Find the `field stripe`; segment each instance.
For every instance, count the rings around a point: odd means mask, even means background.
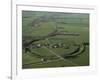
[[[45,47],[47,49],[52,53],[54,53],[58,58],[59,56],[61,60],[62,59],[66,61],[69,61],[70,63],[78,66],[78,64],[77,64],[72,61],[67,59],[67,60],[64,58],[58,55],[56,54],[58,53],[53,52],[55,51],[49,50],[49,49]],[[48,41],[49,44],[51,42],[47,39],[49,38],[45,39]]]
[[[60,58],[61,59],[65,59],[63,58],[62,57],[58,55],[54,52],[51,50],[45,47],[44,48],[46,49],[54,55]]]
[[[62,60],[69,62],[74,65],[77,65],[78,67],[78,64],[74,63],[71,61],[67,59],[67,60],[59,55],[56,54],[56,53],[49,49],[45,47],[43,47],[53,54],[58,57]]]

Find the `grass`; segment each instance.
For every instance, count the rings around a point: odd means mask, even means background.
[[[77,13],[66,13],[48,12],[30,11],[23,11],[22,14],[22,36],[26,36],[22,39],[26,41],[31,41],[34,37],[38,37],[40,36],[42,37],[47,35],[52,32],[57,28],[55,27],[59,27],[62,28],[57,30],[59,31],[63,31],[67,33],[78,33],[79,35],[80,36],[64,35],[58,35],[51,37],[49,37],[46,39],[35,42],[35,44],[40,43],[38,44],[43,44],[48,43],[52,45],[52,44],[59,43],[63,43],[68,47],[69,47],[68,49],[62,48],[49,48],[45,47],[37,48],[32,48],[30,52],[25,53],[24,49],[23,48],[22,57],[22,68],[24,69],[41,68],[59,67],[66,67],[83,66],[89,66],[89,46],[86,46],[86,47],[85,51],[81,54],[75,57],[66,58],[65,60],[62,56],[62,55],[66,55],[72,52],[76,49],[77,49],[77,46],[74,46],[74,44],[80,45],[85,42],[88,42],[89,44],[89,14]],[[47,59],[47,62],[42,62],[41,59],[43,58]],[[37,25],[33,25],[33,23],[34,21],[38,21],[35,23],[34,24],[39,24]],[[42,19],[41,17],[42,15]],[[63,59],[61,59],[62,57]],[[57,19],[58,18],[60,19]]]

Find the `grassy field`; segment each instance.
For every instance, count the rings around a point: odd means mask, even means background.
[[[48,12],[30,11],[22,11],[22,40],[23,45],[22,52],[22,68],[25,69],[41,68],[60,67],[64,67],[85,66],[89,66],[89,14],[81,13],[66,13],[52,12]],[[57,35],[53,35],[52,37],[51,33]],[[34,41],[35,40],[37,41]]]

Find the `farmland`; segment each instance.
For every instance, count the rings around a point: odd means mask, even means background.
[[[89,66],[89,14],[83,13],[67,13],[55,12],[31,11],[22,11],[22,68],[25,69],[43,68],[60,67],[70,67],[85,66]]]

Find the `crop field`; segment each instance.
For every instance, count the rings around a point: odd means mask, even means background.
[[[74,67],[85,66],[89,66],[89,28],[89,14],[85,13],[73,13],[55,12],[36,11],[22,11],[22,68],[25,69],[43,68],[62,67]]]

